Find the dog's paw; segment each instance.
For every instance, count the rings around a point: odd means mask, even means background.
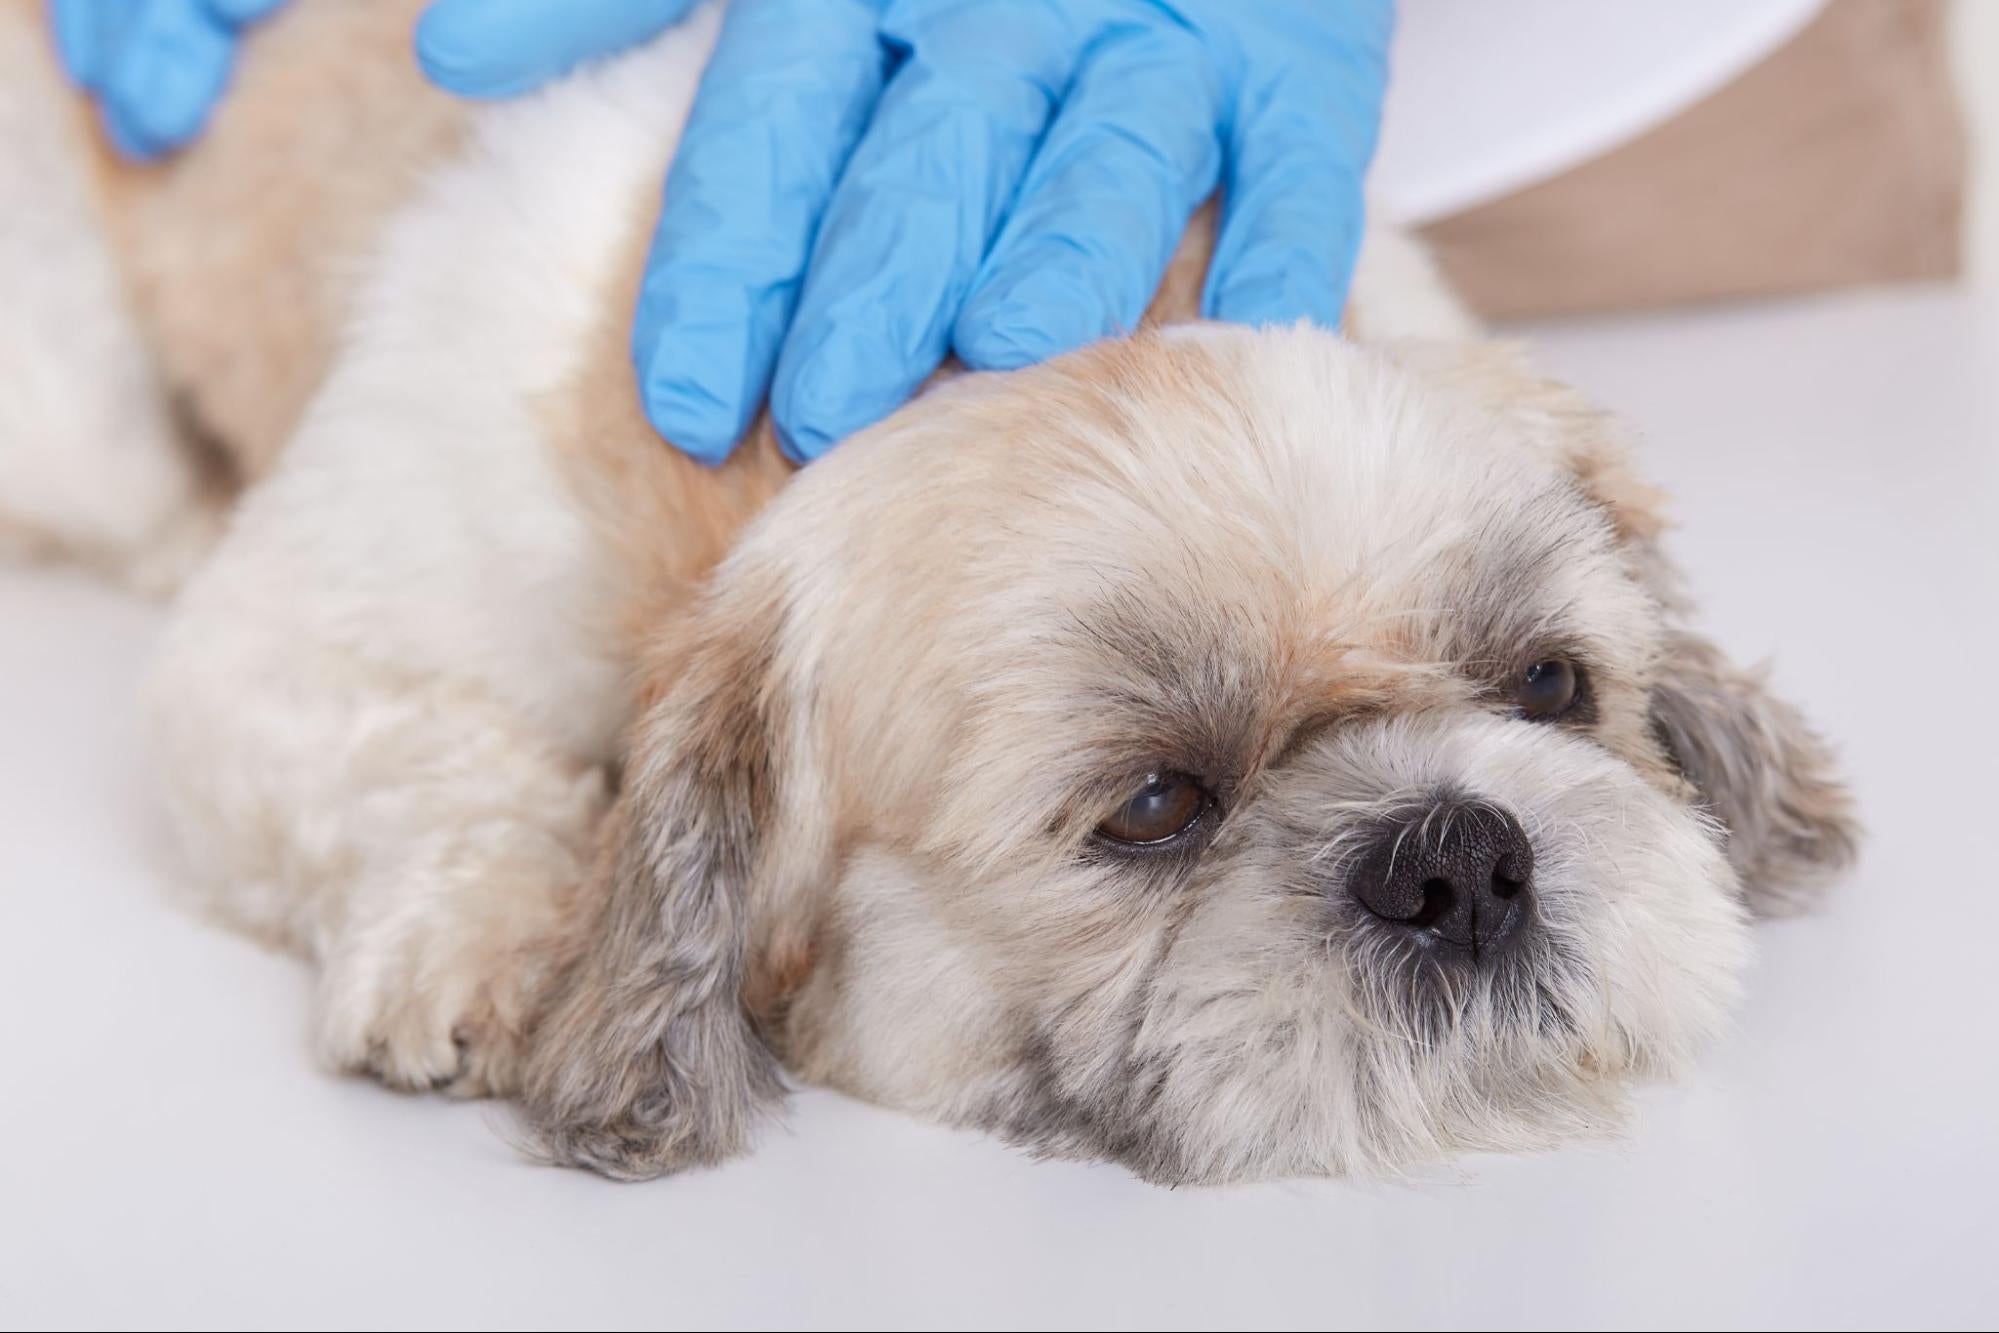
[[[494,994],[495,982],[445,968],[428,969],[404,960],[385,969],[345,963],[329,968],[322,981],[318,1042],[322,1061],[340,1072],[369,1074],[394,1088],[412,1091],[440,1091],[456,1097],[503,1096],[513,1088],[522,1046],[518,1026],[508,1020]]]
[[[435,917],[366,933],[326,960],[319,985],[318,1044],[322,1060],[337,1071],[370,1074],[393,1088],[469,1098],[510,1095],[519,1088],[529,1020],[546,968],[545,933],[524,923],[473,922],[442,912]]]

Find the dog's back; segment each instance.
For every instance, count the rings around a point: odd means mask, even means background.
[[[247,477],[267,471],[329,365],[340,326],[353,310],[354,287],[390,216],[413,195],[428,172],[465,140],[467,108],[425,85],[410,56],[410,30],[422,0],[289,4],[249,35],[227,94],[196,145],[161,165],[137,166],[120,161],[91,133],[102,225],[123,270],[133,309],[154,349],[167,390],[181,397],[185,415],[227,449]]]

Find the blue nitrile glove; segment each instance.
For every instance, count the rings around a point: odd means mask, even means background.
[[[1361,176],[1374,146],[1392,16],[1390,0],[735,0],[670,172],[632,342],[648,414],[661,433],[698,459],[721,461],[741,435],[767,389],[786,450],[807,460],[895,409],[950,351],[975,368],[1014,368],[1135,325],[1193,209],[1221,182],[1225,217],[1203,304],[1210,317],[1243,322],[1338,321],[1362,226]],[[435,82],[468,95],[507,95],[668,25],[693,6],[686,0],[436,0],[419,26],[418,53]]]
[[[200,131],[226,84],[241,29],[279,6],[285,0],[46,0],[60,56],[71,78],[97,100],[108,136],[123,155],[146,161],[183,145]]]

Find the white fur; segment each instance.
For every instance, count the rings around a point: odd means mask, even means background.
[[[534,410],[572,374],[601,319],[612,263],[634,220],[606,202],[637,199],[671,153],[716,25],[711,11],[637,54],[522,101],[483,109],[462,152],[393,226],[359,299],[349,343],[271,479],[249,498],[215,560],[189,587],[154,680],[155,713],[183,847],[215,913],[322,960],[322,1049],[339,1066],[373,1064],[399,1082],[453,1077],[453,1040],[481,968],[455,960],[522,946],[553,921],[553,900],[579,878],[613,740],[626,712],[624,668],[601,633],[613,576],[569,499]]]
[[[1431,253],[1408,232],[1375,218],[1365,232],[1350,292],[1349,307],[1355,314],[1355,334],[1373,343],[1410,339],[1432,339],[1455,343],[1472,339],[1482,333],[1478,319],[1443,278]]]
[[[0,552],[65,555],[115,570],[145,589],[169,587],[193,564],[213,535],[214,515],[197,502],[196,477],[177,440],[141,331],[128,310],[102,234],[88,176],[89,147],[64,109],[65,94],[30,6],[0,18],[0,144],[0,295],[7,311],[0,321]]]

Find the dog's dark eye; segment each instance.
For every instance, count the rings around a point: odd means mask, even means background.
[[[1573,663],[1563,659],[1549,659],[1534,664],[1528,668],[1520,680],[1516,695],[1517,702],[1524,716],[1536,720],[1551,720],[1561,716],[1574,706],[1579,694],[1579,674]]]
[[[1191,778],[1180,774],[1156,774],[1150,776],[1144,786],[1097,827],[1100,835],[1120,843],[1142,845],[1168,842],[1190,829],[1207,809],[1210,800],[1205,789]]]

